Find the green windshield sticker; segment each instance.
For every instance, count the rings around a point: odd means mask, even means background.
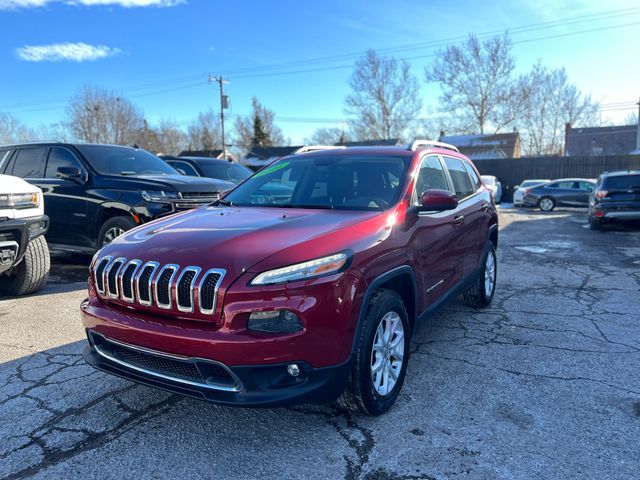
[[[254,178],[270,174],[288,166],[291,162],[283,162],[264,169],[254,174]]]

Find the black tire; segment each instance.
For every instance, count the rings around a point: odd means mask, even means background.
[[[550,197],[542,197],[538,202],[538,208],[542,211],[549,212],[554,210],[556,206],[556,202],[554,198]],[[550,204],[549,204],[545,201],[550,201]],[[548,208],[547,205],[551,205]]]
[[[601,230],[602,228],[602,223],[592,217],[589,217],[589,224],[590,230],[597,231]]]
[[[108,233],[112,233],[116,228],[125,232],[133,228],[138,225],[134,221],[131,217],[121,216],[118,217],[114,217],[110,219],[105,222],[100,230],[98,237],[98,248],[100,248],[106,244],[111,242],[106,239]]]
[[[337,403],[340,408],[368,415],[379,415],[387,411],[394,404],[401,389],[405,377],[408,359],[411,333],[407,312],[402,299],[395,291],[381,289],[374,294],[368,303],[367,311],[357,343],[349,374],[347,386]],[[389,393],[383,396],[376,391],[373,381],[371,367],[373,344],[375,337],[376,331],[384,316],[391,312],[397,313],[401,320],[404,333],[404,350],[401,367],[395,384]]]
[[[497,259],[495,247],[491,242],[489,242],[485,253],[483,257],[482,266],[474,282],[462,295],[464,302],[475,308],[485,308],[489,306],[493,299],[495,292],[497,276]],[[485,284],[485,276],[487,268],[487,262],[489,255],[493,256],[494,263],[495,267],[493,275],[493,286],[490,295],[487,295]]]
[[[9,275],[4,275],[0,277],[0,292],[7,295],[15,296],[33,293],[41,289],[48,280],[50,268],[50,256],[48,246],[44,236],[39,236],[30,242],[27,246],[25,253],[21,262],[10,270]]]

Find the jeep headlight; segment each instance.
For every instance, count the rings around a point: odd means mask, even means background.
[[[9,194],[0,194],[0,208],[16,208],[20,209],[25,208],[37,208],[40,204],[40,194],[36,191],[31,193]]]
[[[264,272],[259,274],[252,280],[251,285],[267,285],[308,279],[339,272],[346,266],[349,258],[348,254],[344,252],[304,262]]]
[[[141,194],[144,200],[151,202],[168,203],[180,199],[180,196],[178,192],[164,191],[142,191]]]

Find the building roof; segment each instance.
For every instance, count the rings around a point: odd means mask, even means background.
[[[284,146],[262,147],[255,147],[250,150],[245,157],[246,159],[253,158],[261,160],[267,160],[273,158],[277,158],[293,154],[302,148],[303,148],[303,145],[299,145],[295,146]]]
[[[446,135],[442,134],[438,141],[457,146],[458,150],[472,160],[481,159],[520,158],[520,140],[519,133],[516,131],[507,133],[493,134]]]
[[[640,145],[636,145],[638,129],[638,125],[600,127],[578,128],[573,128],[567,124],[565,135],[565,156],[619,155],[632,153],[635,149],[640,149]]]

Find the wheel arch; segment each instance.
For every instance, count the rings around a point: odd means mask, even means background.
[[[360,336],[365,317],[367,313],[367,308],[370,300],[377,291],[381,289],[386,289],[394,291],[399,294],[403,300],[408,315],[412,333],[417,326],[418,296],[416,277],[412,268],[408,265],[402,265],[386,272],[376,277],[371,281],[366,290],[363,298],[353,339],[351,351],[354,352],[356,347],[357,341]]]

